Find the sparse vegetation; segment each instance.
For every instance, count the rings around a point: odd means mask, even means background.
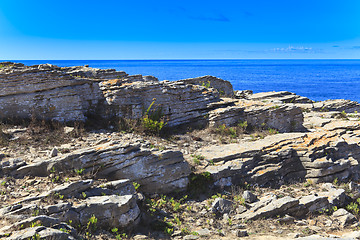
[[[145,112],[143,117],[142,120],[142,126],[144,127],[144,131],[148,133],[155,134],[159,135],[160,132],[166,124],[164,118],[162,114],[162,107],[158,105],[158,106],[152,109],[155,103],[156,99],[153,99],[153,101],[150,105]]]

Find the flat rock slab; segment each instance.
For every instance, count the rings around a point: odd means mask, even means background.
[[[205,157],[206,160],[216,162],[242,158],[251,157],[263,150],[265,150],[276,144],[281,144],[281,142],[286,141],[297,139],[305,136],[305,133],[282,133],[284,134],[279,134],[268,136],[262,139],[255,141],[245,141],[240,143],[223,145],[205,147],[196,152],[200,154]]]
[[[268,204],[256,210],[255,211],[251,209],[239,215],[238,217],[241,218],[249,220],[254,220],[265,217],[265,218],[272,217],[279,215],[284,215],[287,211],[287,210],[295,207],[299,205],[299,200],[294,198],[288,197],[289,196],[278,199],[276,199],[272,201]]]
[[[84,169],[84,174],[89,173],[96,173],[95,177],[104,178],[111,180],[118,180],[126,178],[133,182],[139,183],[142,191],[152,193],[165,193],[177,190],[185,189],[188,183],[188,177],[190,173],[190,166],[184,159],[181,151],[153,151],[149,149],[143,148],[138,144],[132,144],[128,143],[120,144],[113,142],[75,151],[71,153],[55,157],[19,168],[16,174],[20,176],[28,175],[43,176],[47,176],[52,170],[65,172],[77,169]]]

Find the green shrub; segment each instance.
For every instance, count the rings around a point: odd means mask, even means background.
[[[154,98],[152,103],[150,105],[145,112],[141,122],[145,132],[153,134],[159,134],[160,132],[166,124],[162,113],[162,108],[158,106],[157,108],[152,109],[152,108],[155,103],[156,99]]]

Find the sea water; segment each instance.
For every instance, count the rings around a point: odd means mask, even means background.
[[[235,90],[253,90],[255,93],[269,91],[289,91],[316,101],[331,99],[348,99],[360,102],[360,60],[22,60],[14,62],[21,62],[27,65],[31,65],[45,63],[49,63],[63,67],[67,66],[88,65],[91,67],[106,69],[111,68],[124,71],[131,75],[138,74],[155,76],[160,80],[169,80],[171,81],[208,75],[215,76],[231,82]]]

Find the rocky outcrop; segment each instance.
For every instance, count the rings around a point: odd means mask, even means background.
[[[261,97],[254,97],[256,104],[250,107],[249,102],[231,101],[224,105],[220,97],[234,97],[232,85],[227,81],[210,76],[181,80],[173,82],[165,81],[160,82],[155,77],[138,75],[130,76],[123,72],[119,72],[112,69],[104,70],[85,67],[67,67],[63,68],[48,64],[37,65],[29,67],[10,63],[0,69],[0,118],[4,119],[11,118],[37,118],[64,122],[71,121],[84,121],[89,115],[104,118],[118,117],[123,118],[138,119],[144,116],[145,111],[152,105],[151,111],[157,111],[166,123],[167,128],[187,124],[206,124],[209,116],[211,126],[227,123],[232,124],[241,121],[246,121],[254,125],[265,124],[282,132],[296,131],[302,128],[302,115],[300,109],[294,106],[277,106],[273,104],[267,105],[260,101]],[[291,93],[280,93],[287,97],[295,95]],[[225,107],[232,107],[229,109],[222,109]],[[297,96],[297,102],[301,102]],[[275,93],[269,97],[274,97]]]
[[[218,185],[229,185],[247,181],[263,185],[281,184],[285,182],[290,182],[296,179],[310,179],[315,182],[319,181],[322,182],[332,181],[336,178],[340,180],[345,180],[351,178],[358,179],[358,161],[360,158],[360,149],[357,143],[357,137],[360,132],[360,126],[358,122],[344,121],[338,121],[327,124],[316,132],[310,133],[292,133],[272,135],[256,141],[244,141],[240,143],[207,147],[199,150],[198,153],[210,162],[214,162],[215,166],[209,166],[205,169],[212,174]]]
[[[230,98],[234,97],[234,91],[231,83],[228,81],[212,76],[205,76],[201,77],[193,78],[188,79],[178,80],[187,84],[197,85],[204,86],[207,88],[213,88],[217,90],[222,97],[230,97]]]
[[[231,105],[224,108],[218,108],[209,112],[209,127],[216,127],[223,124],[229,126],[233,126],[240,122],[246,121],[250,125],[258,127],[264,127],[276,129],[280,132],[286,132],[303,131],[303,116],[302,109],[293,105],[287,105],[285,104],[277,105],[270,103],[264,103],[256,101],[240,100],[237,101],[233,100]]]
[[[305,97],[303,97],[287,91],[283,91],[277,92],[274,91],[270,92],[263,92],[254,94],[250,95],[252,94],[247,95],[247,99],[251,100],[255,100],[265,102],[284,103],[312,103],[313,101]]]
[[[73,239],[77,237],[77,231],[69,224],[87,226],[86,230],[91,232],[91,227],[115,228],[113,227],[129,228],[133,227],[140,222],[140,210],[136,204],[135,191],[134,187],[129,180],[122,180],[92,187],[85,184],[93,181],[84,181],[74,182],[59,186],[48,192],[36,197],[29,197],[18,202],[8,207],[0,209],[0,219],[8,224],[0,230],[0,237],[8,236],[8,239],[24,239],[30,238],[36,235],[46,238],[67,239]],[[45,205],[44,203],[52,199],[60,201],[53,205]],[[42,226],[35,231],[34,227]],[[25,238],[21,238],[21,236],[28,236]]]
[[[209,110],[208,105],[214,102],[220,101],[218,92],[214,89],[196,85],[186,84],[180,81],[174,82],[167,82],[169,81],[160,82],[148,81],[150,82],[136,81],[132,82],[112,80],[108,80],[99,84],[101,88],[112,113],[119,117],[136,119],[141,118],[152,103],[154,101],[153,110],[159,110],[162,116],[166,120],[168,128],[171,127],[201,120],[203,121],[205,116]]]
[[[360,105],[358,102],[347,100],[339,99],[335,99],[337,100],[328,100],[314,103],[313,106],[313,110],[316,111],[326,112],[327,111],[336,111],[340,112],[344,111],[346,113],[352,113],[356,111],[359,112],[360,110]]]
[[[149,149],[143,148],[138,144],[122,143],[111,142],[109,143],[85,149],[78,150],[71,153],[45,160],[19,168],[15,174],[20,175],[46,176],[55,169],[58,172],[68,172],[77,169],[83,169],[85,174],[91,174],[98,178],[105,178],[111,180],[115,180],[127,178],[140,184],[142,191],[150,193],[158,192],[163,193],[184,189],[188,183],[188,177],[190,170],[189,164],[185,161],[180,151],[152,151]]]
[[[127,75],[126,73],[113,70],[106,70],[94,69],[86,67],[76,67],[62,68],[48,64],[42,64],[28,67],[16,65],[7,67],[0,68],[0,105],[1,119],[12,118],[29,118],[33,117],[37,118],[61,121],[84,121],[87,113],[95,111],[104,101],[104,99],[98,85],[98,81],[91,78],[98,78],[102,79],[111,78],[115,76],[122,77]]]

